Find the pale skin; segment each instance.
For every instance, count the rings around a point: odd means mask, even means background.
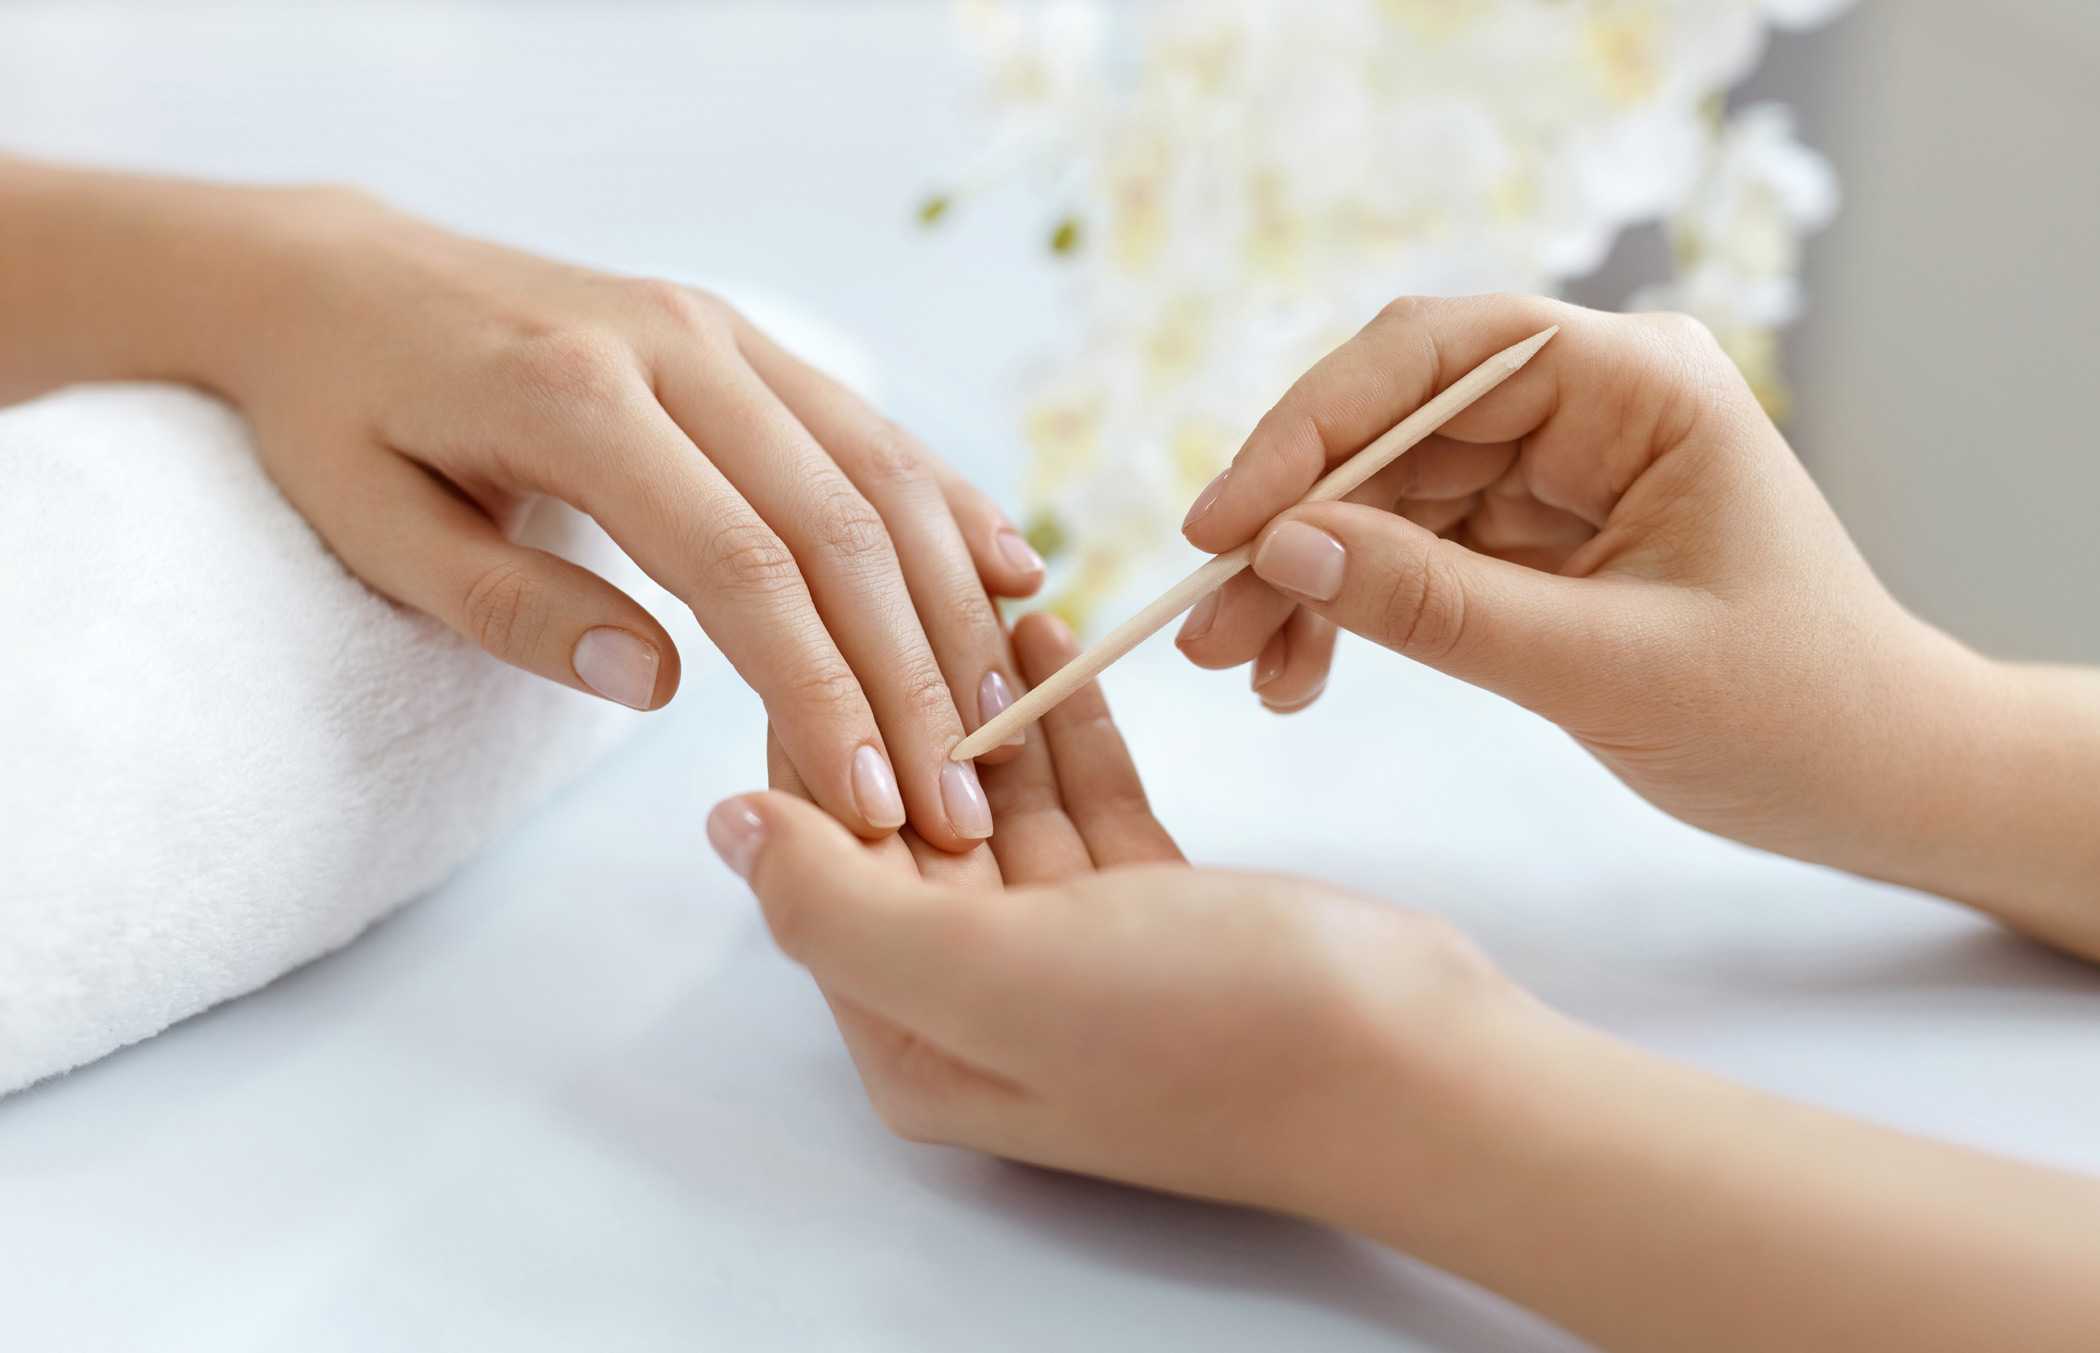
[[[249,418],[267,471],[346,565],[382,594],[438,618],[500,659],[571,688],[644,710],[664,706],[679,686],[679,653],[650,612],[601,577],[511,538],[535,498],[559,497],[592,516],[649,575],[680,599],[758,694],[817,801],[863,836],[885,836],[905,822],[940,849],[965,850],[993,829],[974,768],[951,763],[947,750],[1009,700],[1017,680],[990,597],[1031,594],[1044,568],[990,500],[846,389],[780,347],[721,299],[665,280],[608,275],[452,234],[347,189],[237,187],[69,169],[0,156],[0,405],[81,381],[154,378],[189,382],[225,396]]]
[[[226,395],[252,419],[268,470],[354,572],[529,672],[643,709],[675,692],[678,655],[648,613],[601,579],[516,545],[508,533],[533,496],[558,496],[590,513],[693,611],[768,703],[774,792],[730,801],[709,818],[710,837],[758,892],[777,937],[823,986],[876,1108],[904,1135],[1308,1217],[1369,1235],[1479,1281],[1613,1349],[2085,1348],[2100,1319],[2100,1184],[1871,1128],[1733,1087],[1609,1041],[1532,1001],[1440,921],[1301,881],[1189,869],[1156,821],[1095,687],[983,765],[981,817],[940,778],[947,748],[984,719],[983,674],[1016,691],[1072,656],[1071,636],[1040,616],[1004,635],[986,598],[1029,593],[1042,575],[993,506],[901,432],[769,341],[722,301],[662,281],[605,276],[454,236],[341,190],[237,189],[64,170],[0,158],[0,404],[87,379],[182,379]],[[1398,306],[1293,390],[1189,528],[1207,549],[1262,537],[1256,564],[1183,645],[1208,666],[1253,661],[1263,702],[1290,711],[1316,698],[1339,624],[1507,696],[1566,727],[1637,790],[1688,821],[1771,848],[1944,892],[2087,957],[2100,956],[2100,850],[2086,826],[2100,789],[2100,685],[2089,672],[1994,665],[1917,623],[1889,599],[1711,344],[1684,326],[1499,298]],[[1458,370],[1550,322],[1565,332],[1534,366],[1348,504],[1284,513],[1306,485]],[[1327,535],[1270,549],[1295,520]]]
[[[1627,1350],[2088,1349],[2100,1324],[2100,1181],[1930,1142],[1749,1091],[1616,1042],[1540,1005],[1440,921],[1305,881],[1186,868],[1155,821],[1096,687],[1049,714],[1017,760],[984,773],[1000,829],[985,849],[954,859],[907,840],[866,847],[809,805],[777,756],[774,792],[725,802],[708,823],[717,850],[753,884],[777,939],[827,993],[875,1109],[900,1134],[1161,1189],[1288,1212],[1378,1239],[1505,1294],[1603,1347]],[[1651,801],[1711,831],[1945,893],[2071,951],[2100,957],[2100,852],[2089,823],[2100,794],[2100,681],[2090,672],[1995,665],[1929,629],[1891,600],[1713,342],[1680,319],[1608,317],[1532,299],[1483,298],[1398,305],[1303,380],[1256,433],[1191,533],[1215,550],[1312,524],[1330,540],[1267,555],[1189,648],[1215,666],[1273,649],[1302,706],[1323,679],[1329,624],[1350,628],[1553,718]],[[1315,478],[1473,363],[1552,322],[1564,332],[1529,368],[1351,503],[1284,511]],[[1055,620],[1030,616],[1013,633],[1023,675],[1036,683],[1076,650]]]

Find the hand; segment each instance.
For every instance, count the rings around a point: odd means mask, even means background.
[[[1188,869],[1154,816],[1096,685],[1049,713],[1019,759],[984,773],[999,829],[989,845],[965,857],[942,856],[909,840],[860,843],[794,796],[793,770],[775,757],[776,793],[731,800],[715,810],[708,831],[726,860],[753,883],[781,947],[809,967],[831,1003],[872,1103],[901,1134],[1184,1193],[1366,1224],[1356,1169],[1400,1172],[1429,1131],[1396,1136],[1377,1111],[1397,1093],[1394,1119],[1427,1124],[1445,1102],[1435,1073],[1469,1019],[1512,990],[1440,922],[1303,882]],[[1075,653],[1069,632],[1047,616],[1029,616],[1013,636],[1025,676],[1038,683]]]
[[[1675,316],[1614,317],[1535,298],[1401,301],[1307,374],[1260,424],[1225,476],[1195,506],[1186,531],[1199,547],[1221,552],[1258,536],[1254,566],[1188,621],[1180,645],[1202,666],[1228,666],[1266,655],[1265,701],[1295,707],[1318,693],[1331,647],[1328,621],[1505,696],[1561,725],[1638,792],[1680,818],[1739,840],[1888,877],[1931,871],[1917,825],[1960,810],[1934,797],[1946,744],[1920,735],[1992,700],[1991,666],[1911,617],[1885,591],[1719,346],[1696,324]],[[1551,324],[1563,329],[1526,369],[1364,486],[1348,503],[1292,508],[1315,479],[1491,353]]]
[[[1039,585],[1043,567],[987,499],[847,391],[780,348],[720,300],[670,283],[610,276],[455,236],[345,191],[239,188],[63,170],[0,158],[0,402],[75,380],[150,377],[190,380],[227,394],[252,420],[269,472],[352,570],[388,596],[434,615],[501,659],[569,686],[647,710],[671,699],[680,670],[670,639],[642,607],[593,573],[513,542],[507,533],[537,495],[557,496],[595,517],[644,570],[681,599],[760,696],[818,802],[859,833],[878,836],[907,821],[940,849],[963,849],[992,830],[973,767],[948,762],[948,748],[1002,705],[1016,678],[988,592],[1018,597]]]

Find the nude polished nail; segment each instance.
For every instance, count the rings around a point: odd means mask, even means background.
[[[578,678],[591,690],[607,699],[634,709],[648,710],[652,703],[660,658],[655,646],[624,630],[613,627],[598,627],[587,630],[579,639],[572,654],[572,666]]]
[[[1185,533],[1207,514],[1216,503],[1231,472],[1228,467],[1216,475],[1202,491],[1189,509],[1182,525],[1182,529]]]
[[[1176,644],[1188,644],[1202,639],[1212,628],[1221,605],[1219,592],[1213,591],[1200,600],[1190,612],[1175,640]]]
[[[749,880],[759,852],[764,843],[765,831],[763,820],[743,800],[729,800],[715,806],[705,824],[709,841],[726,865],[741,877]]]
[[[951,762],[941,768],[940,777],[941,796],[946,813],[957,834],[967,839],[980,840],[988,838],[993,834],[993,824],[988,802],[972,764]]]
[[[1278,588],[1323,601],[1332,600],[1341,591],[1346,569],[1346,551],[1339,539],[1304,522],[1288,521],[1272,530],[1254,555],[1253,568],[1257,575]]]
[[[853,754],[851,769],[852,791],[856,806],[867,823],[878,830],[888,830],[902,826],[907,818],[895,774],[883,753],[871,744],[863,744]]]
[[[987,671],[980,684],[978,717],[980,727],[1008,708],[1013,702],[1013,696],[1003,676],[997,670]],[[1025,744],[1025,732],[1017,732],[1003,741],[1002,746],[1019,746]]]

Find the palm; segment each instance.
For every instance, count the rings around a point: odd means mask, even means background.
[[[1185,862],[1176,844],[1153,815],[1134,766],[1098,686],[1090,684],[1046,716],[1017,757],[999,766],[980,766],[980,777],[995,818],[995,836],[965,853],[951,854],[928,845],[909,829],[863,846],[885,869],[965,891],[1043,885],[1113,868]],[[872,1095],[879,1082],[868,1069],[909,1067],[913,1083],[955,1083],[1021,1093],[1009,1080],[956,1058],[882,1016],[826,991],[837,1024]],[[1012,636],[1018,670],[1033,687],[1075,655],[1070,634],[1046,615],[1020,621]],[[807,799],[810,795],[775,737],[769,731],[767,753],[770,787]]]

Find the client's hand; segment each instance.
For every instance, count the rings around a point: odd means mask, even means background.
[[[718,298],[665,282],[609,276],[465,239],[356,199],[311,207],[300,228],[285,230],[279,284],[253,302],[266,335],[239,367],[238,398],[255,423],[271,472],[347,563],[380,590],[443,619],[499,657],[550,678],[646,709],[670,699],[679,674],[670,639],[640,606],[594,574],[506,539],[505,528],[535,494],[559,496],[595,517],[646,571],[681,599],[759,695],[816,801],[860,833],[879,834],[910,820],[922,838],[951,851],[989,835],[992,823],[971,767],[946,760],[955,740],[1003,707],[1014,678],[987,588],[1011,596],[1033,591],[1042,568],[995,508],[908,435],[776,344]]]
[[[681,600],[759,694],[814,798],[858,834],[882,835],[909,820],[924,840],[953,851],[990,835],[991,822],[973,766],[947,760],[955,741],[1005,705],[1016,678],[988,592],[1019,597],[1038,586],[1043,567],[988,499],[842,387],[782,349],[721,300],[671,283],[603,274],[458,236],[346,191],[242,188],[66,170],[0,159],[0,402],[80,379],[158,377],[193,381],[227,394],[252,420],[270,473],[352,570],[385,594],[437,617],[500,658],[552,680],[647,710],[672,698],[680,670],[670,639],[641,606],[599,577],[508,536],[534,496],[557,496],[596,518],[640,566]]]
[[[775,757],[776,793],[729,800],[714,811],[708,832],[728,863],[752,881],[781,947],[810,969],[830,1002],[875,1108],[901,1134],[1201,1196],[1371,1224],[1357,1191],[1357,1167],[1403,1170],[1426,1133],[1396,1137],[1374,1108],[1419,1093],[1415,1122],[1443,1098],[1429,1086],[1440,1050],[1459,1047],[1461,1026],[1511,990],[1443,923],[1306,882],[1188,869],[1152,812],[1097,686],[1090,686],[1047,716],[1019,759],[984,772],[999,828],[989,845],[966,857],[941,856],[906,838],[864,844],[796,798],[793,771]],[[1014,632],[1020,664],[1033,685],[1073,655],[1071,635],[1049,616],[1029,616]]]

